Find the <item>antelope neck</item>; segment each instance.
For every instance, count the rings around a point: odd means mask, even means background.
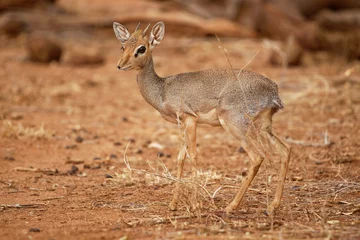
[[[158,76],[156,72],[155,73],[154,65],[152,57],[150,57],[148,61],[143,68],[142,68],[138,71],[137,78],[137,82],[141,93],[145,100],[156,109],[161,112],[162,98],[163,87],[164,83],[164,79]]]

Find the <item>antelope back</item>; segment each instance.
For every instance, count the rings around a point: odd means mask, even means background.
[[[114,22],[113,24],[113,28],[116,36],[120,41],[122,45],[123,56],[119,61],[117,66],[119,70],[129,70],[133,69],[138,70],[144,68],[151,58],[152,51],[156,46],[160,44],[164,36],[165,32],[165,27],[163,22],[159,22],[153,26],[149,39],[146,34],[150,24],[146,28],[144,31],[140,30],[139,29],[140,22],[135,30],[133,34],[131,34],[126,27],[118,23]]]

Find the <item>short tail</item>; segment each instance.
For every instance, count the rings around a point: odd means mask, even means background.
[[[272,101],[274,105],[274,108],[277,109],[277,110],[285,108],[284,107],[284,105],[280,98],[279,98],[272,100]]]

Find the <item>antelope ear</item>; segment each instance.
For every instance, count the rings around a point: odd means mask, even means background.
[[[116,22],[113,23],[113,28],[116,36],[121,42],[123,45],[130,37],[130,33],[125,26],[122,25]]]
[[[164,36],[165,32],[165,26],[163,22],[159,22],[154,25],[150,34],[149,42],[150,46],[151,50],[152,49],[161,43],[162,40]]]

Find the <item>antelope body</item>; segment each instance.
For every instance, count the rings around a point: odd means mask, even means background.
[[[272,114],[284,107],[278,95],[277,85],[272,81],[258,74],[246,70],[226,69],[212,69],[194,72],[183,73],[163,78],[158,76],[154,69],[152,50],[162,41],[165,31],[164,22],[159,22],[153,26],[149,39],[146,35],[149,26],[143,31],[136,29],[132,35],[122,24],[113,23],[115,34],[122,44],[123,56],[118,65],[118,70],[137,70],[137,81],[141,94],[147,102],[160,112],[164,119],[181,126],[182,139],[180,151],[178,157],[178,163],[177,178],[181,178],[185,159],[187,155],[191,159],[193,177],[196,173],[196,128],[199,123],[207,124],[213,126],[221,126],[238,140],[251,159],[251,165],[248,176],[244,180],[234,199],[226,208],[227,213],[233,211],[240,203],[246,191],[256,174],[268,151],[277,151],[281,159],[281,165],[278,184],[274,199],[268,207],[270,215],[280,204],[282,193],[290,156],[290,148],[271,132]],[[178,182],[169,208],[176,210],[179,199],[179,184]]]

